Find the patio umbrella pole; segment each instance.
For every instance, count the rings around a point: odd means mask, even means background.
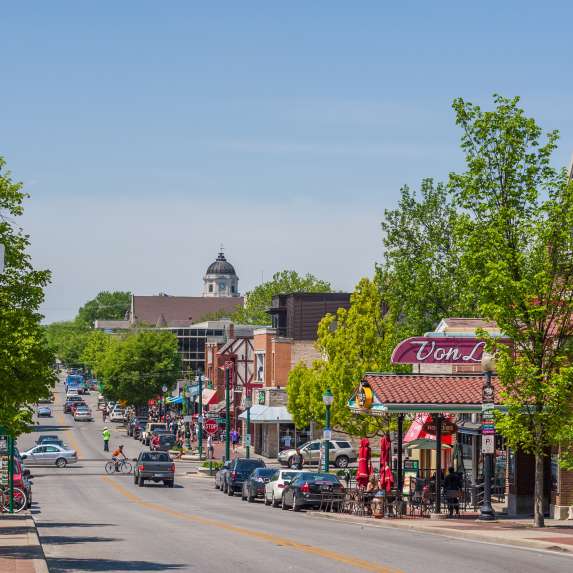
[[[436,461],[435,498],[436,502],[435,513],[440,515],[441,511],[441,468],[442,462],[441,458],[442,450],[442,415],[438,413],[435,417],[436,425]]]
[[[398,414],[397,434],[397,447],[398,451],[397,454],[398,458],[397,461],[398,465],[397,472],[397,486],[398,494],[402,493],[403,473],[403,461],[402,457],[403,441],[403,428],[404,414]]]

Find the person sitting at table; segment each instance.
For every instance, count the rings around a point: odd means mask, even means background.
[[[372,474],[369,479],[366,489],[366,492],[374,494],[378,491],[378,486],[376,476]]]

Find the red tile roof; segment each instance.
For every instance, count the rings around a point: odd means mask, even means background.
[[[498,328],[497,322],[493,321],[489,321],[479,318],[448,317],[443,319],[443,321],[449,329],[456,328]]]
[[[383,404],[480,404],[482,400],[482,387],[485,378],[481,375],[418,374],[395,374],[371,373],[364,376],[363,381],[368,384],[379,401]],[[492,381],[498,398],[500,389],[498,379],[494,376]]]
[[[163,326],[181,326],[202,321],[206,315],[222,310],[231,313],[243,304],[243,297],[203,297],[157,296],[145,296],[133,295],[133,315],[130,319],[155,326],[160,319]]]

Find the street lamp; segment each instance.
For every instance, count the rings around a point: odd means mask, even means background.
[[[326,408],[325,421],[325,428],[323,433],[323,437],[324,465],[324,470],[327,474],[329,471],[329,467],[330,463],[329,458],[329,440],[331,439],[330,418],[330,412],[331,406],[334,400],[334,397],[329,388],[324,393],[322,397],[324,403]]]
[[[168,388],[166,385],[163,385],[162,388],[162,399],[160,403],[162,406],[162,415],[165,416],[166,416],[166,406],[165,399],[166,401],[165,394],[167,392]],[[161,411],[160,414],[161,416]]]
[[[250,447],[251,443],[250,424],[250,411],[252,403],[251,391],[249,387],[245,399],[245,405],[247,412],[246,427],[247,425],[246,434],[246,457],[250,459]]]
[[[198,447],[199,459],[202,459],[203,453],[203,409],[202,395],[203,389],[203,376],[201,370],[199,370],[198,379],[199,386],[198,391],[198,406],[197,431]]]
[[[484,381],[482,389],[482,445],[484,476],[484,495],[483,502],[480,508],[480,515],[478,519],[482,521],[491,521],[495,520],[495,513],[491,503],[491,486],[493,461],[495,454],[495,434],[493,414],[494,406],[494,396],[495,392],[492,383],[492,373],[496,368],[495,356],[484,352],[482,356],[481,363],[484,374]]]

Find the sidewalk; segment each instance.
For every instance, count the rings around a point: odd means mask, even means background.
[[[414,518],[407,518],[397,519],[391,518],[377,519],[370,517],[361,517],[345,514],[329,513],[313,511],[307,513],[314,517],[341,521],[382,528],[400,528],[420,532],[442,535],[454,538],[525,547],[541,550],[549,550],[573,556],[573,521],[564,521],[546,520],[546,527],[542,529],[537,529],[532,526],[532,519],[517,519],[501,518],[495,522],[477,522],[477,514],[458,519],[437,520]]]
[[[18,514],[14,515],[0,514],[0,572],[5,573],[48,573],[48,569],[38,537],[36,527],[31,515],[27,514]]]

